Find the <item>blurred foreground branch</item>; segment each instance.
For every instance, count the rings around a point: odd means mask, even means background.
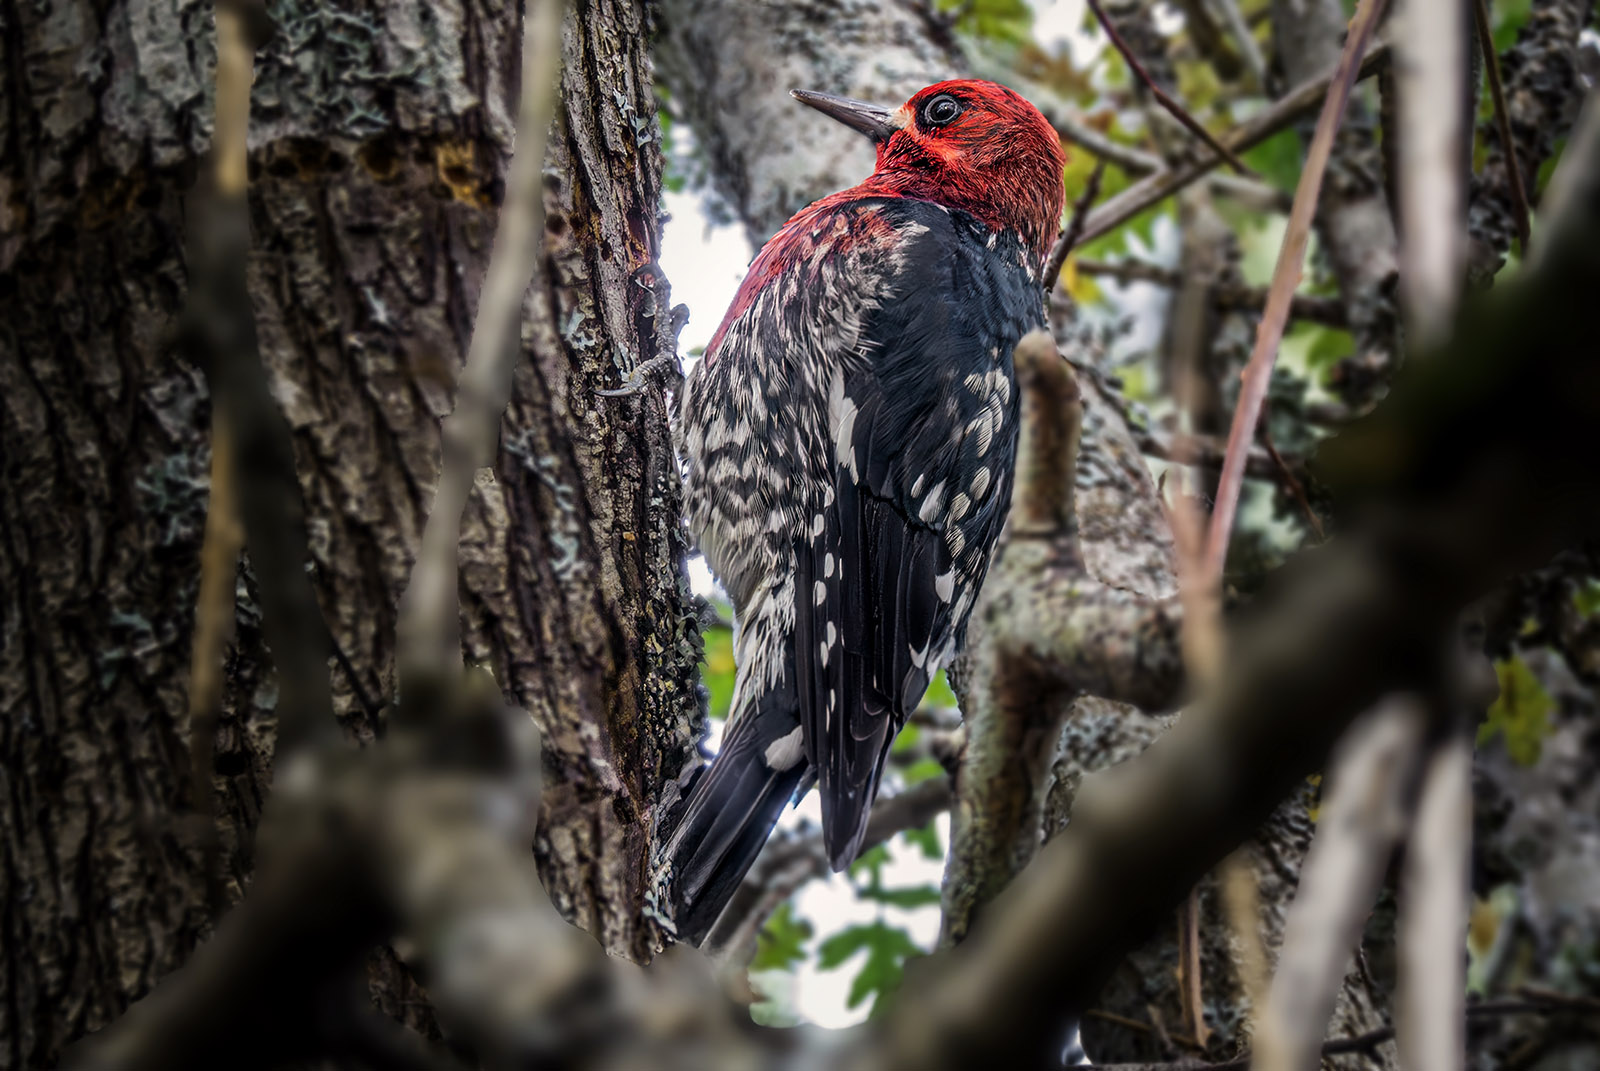
[[[525,10],[520,99],[514,147],[491,258],[482,289],[471,344],[457,387],[457,406],[443,423],[440,477],[408,588],[400,604],[398,667],[402,696],[409,680],[443,680],[460,667],[459,613],[457,599],[458,555],[462,517],[477,471],[491,464],[498,440],[501,416],[510,397],[512,374],[521,353],[521,323],[525,298],[543,243],[544,211],[542,172],[547,139],[556,98],[556,77],[561,51],[562,2],[543,0]]]

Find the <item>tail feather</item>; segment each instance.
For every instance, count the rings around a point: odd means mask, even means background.
[[[760,709],[733,729],[721,752],[691,787],[678,822],[666,842],[665,855],[671,869],[665,877],[679,942],[700,945],[761,851],[781,813],[809,771],[796,742],[794,759],[785,770],[769,765],[770,745],[764,747]]]

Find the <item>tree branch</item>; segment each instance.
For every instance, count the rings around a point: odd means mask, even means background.
[[[1407,824],[1411,791],[1419,764],[1426,717],[1415,697],[1390,697],[1351,727],[1334,755],[1322,815],[1300,875],[1297,892],[1286,923],[1281,952],[1266,1003],[1255,1020],[1253,1066],[1260,1071],[1293,1071],[1314,1066],[1336,997],[1392,853]]]
[[[1241,487],[1246,454],[1253,437],[1287,319],[1292,294],[1298,285],[1321,184],[1348,97],[1358,75],[1359,61],[1381,16],[1385,0],[1361,0],[1339,64],[1333,76],[1297,188],[1293,205],[1251,357],[1243,375],[1243,384],[1231,429],[1205,546],[1205,583],[1219,584]]]
[[[1396,1014],[1401,1067],[1440,1071],[1465,1066],[1465,1026],[1466,958],[1463,952],[1469,913],[1472,813],[1472,729],[1463,719],[1446,719],[1457,722],[1427,758],[1402,875],[1398,930],[1401,962]]]
[[[1079,258],[1076,270],[1087,275],[1111,278],[1121,283],[1146,282],[1171,288],[1181,285],[1181,274],[1176,270],[1130,258],[1111,262]],[[1344,304],[1339,299],[1295,293],[1291,298],[1289,313],[1290,318],[1340,328],[1347,327],[1349,322]],[[1207,289],[1210,300],[1219,309],[1259,312],[1267,302],[1268,289],[1264,287],[1235,286],[1222,283],[1214,283]]]
[[[756,951],[758,935],[772,913],[809,881],[830,874],[831,868],[820,830],[769,841],[699,949],[720,964],[746,966]],[[949,781],[943,777],[924,781],[892,795],[880,797],[873,805],[862,845],[863,851],[885,842],[900,832],[920,828],[949,809],[954,799]]]
[[[1097,162],[1079,197],[1075,200],[1068,225],[1049,256],[1043,277],[1046,295],[1059,286],[1061,273],[1070,250],[1076,246],[1090,207],[1098,196],[1105,168],[1105,159],[1101,158]]]
[[[1238,173],[1246,176],[1255,177],[1254,171],[1244,164],[1233,151],[1220,141],[1161,87],[1145,68],[1137,56],[1122,38],[1098,0],[1086,0],[1089,7],[1115,47],[1139,79],[1164,109],[1187,130],[1209,147]]]
[[[1224,161],[1221,156],[1213,155],[1150,175],[1101,204],[1086,223],[1080,242],[1088,242],[1107,233],[1205,175]],[[1322,103],[1332,85],[1334,71],[1303,84],[1285,95],[1266,110],[1243,123],[1222,139],[1234,153],[1246,151],[1298,121]],[[1357,72],[1357,79],[1369,77],[1389,62],[1388,46],[1380,41],[1363,57]]]
[[[525,297],[542,248],[544,215],[542,171],[547,138],[556,98],[555,74],[559,66],[562,4],[554,0],[530,4],[525,16],[521,88],[515,145],[489,267],[483,285],[471,345],[458,384],[457,405],[443,423],[441,472],[415,565],[400,607],[398,667],[402,696],[411,684],[448,680],[461,667],[457,579],[461,520],[478,470],[491,465],[503,411],[510,396],[512,372],[521,355],[521,323]]]
[[[1531,213],[1518,159],[1498,56],[1494,46],[1492,27],[1486,0],[1472,0],[1475,32],[1483,58],[1491,91],[1496,129],[1503,149],[1517,235],[1524,257],[1528,253],[1531,234]]]
[[[189,220],[189,298],[178,333],[179,347],[204,370],[213,398],[214,426],[226,429],[228,441],[220,447],[223,458],[233,458],[228,482],[238,491],[237,507],[263,603],[263,630],[278,669],[278,754],[280,760],[300,745],[335,731],[328,667],[329,635],[305,568],[309,555],[290,430],[272,395],[259,354],[245,271],[249,258],[246,143],[253,52],[269,29],[261,4],[238,0],[218,6],[217,135],[215,180],[196,195]],[[222,598],[231,603],[234,579],[220,560],[226,549],[216,544],[210,589],[210,613],[220,612]],[[197,738],[193,747],[206,750],[208,771],[210,745]],[[197,693],[196,701],[211,702],[210,697]]]

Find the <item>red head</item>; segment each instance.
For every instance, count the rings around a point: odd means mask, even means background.
[[[967,211],[993,227],[1016,229],[1043,261],[1059,229],[1064,200],[1062,176],[1065,161],[1057,133],[1034,106],[1012,90],[985,80],[953,80],[930,85],[896,110],[826,94],[794,90],[794,97],[870,136],[877,145],[877,170],[853,192],[860,194],[889,194],[926,200]]]

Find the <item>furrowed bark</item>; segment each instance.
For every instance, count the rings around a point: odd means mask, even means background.
[[[792,100],[788,90],[808,88],[896,106],[930,83],[962,74],[966,65],[953,41],[911,5],[860,0],[788,0],[751,5],[740,0],[663,0],[664,31],[658,54],[661,78],[671,92],[674,110],[689,123],[709,163],[715,189],[758,247],[794,213],[822,194],[860,182],[872,171],[873,149],[860,135]]]
[[[0,895],[0,1066],[48,1066],[64,1041],[100,1027],[184,959],[212,927],[199,849],[182,832],[191,783],[184,701],[207,483],[208,404],[200,373],[166,346],[185,299],[184,196],[210,140],[210,8],[69,4],[0,6],[7,57],[0,89],[0,447],[8,462],[0,489],[0,744],[6,788],[0,833],[7,893]],[[480,478],[465,516],[460,581],[465,659],[487,665],[544,726],[550,779],[537,853],[554,901],[621,955],[647,956],[657,936],[641,918],[642,865],[657,788],[689,755],[699,647],[678,572],[684,549],[664,401],[657,392],[603,402],[594,394],[672,344],[664,281],[655,270],[660,163],[642,9],[628,2],[582,4],[564,39],[568,73],[544,179],[548,214],[541,317],[524,322],[522,343],[540,356],[519,363],[492,479]],[[272,390],[290,423],[309,529],[311,575],[338,651],[369,698],[390,690],[395,614],[436,476],[438,427],[471,325],[510,141],[519,42],[515,7],[402,2],[382,6],[281,4],[279,36],[259,55],[251,121],[251,298]],[[246,565],[218,735],[216,809],[225,900],[236,900],[253,864],[250,840],[269,784],[277,697],[262,640],[256,574]],[[369,740],[377,724],[336,658],[334,708],[347,732]],[[388,956],[379,1005],[420,1021],[429,1013]]]

